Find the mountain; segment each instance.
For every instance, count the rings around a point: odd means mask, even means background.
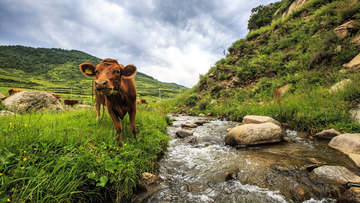
[[[327,127],[349,132],[360,130],[359,125],[350,120],[349,111],[360,102],[360,78],[359,69],[349,68],[347,64],[360,53],[360,4],[358,0],[283,0],[266,6],[261,5],[253,9],[248,24],[249,33],[245,38],[235,41],[228,50],[228,54],[217,62],[206,74],[201,77],[199,83],[166,106],[177,111],[195,114],[208,113],[240,121],[247,115],[266,115],[288,124],[297,130],[314,132]],[[329,88],[341,81],[353,81],[336,93],[329,93]]]
[[[83,52],[75,50],[67,50],[54,48],[50,49],[46,48],[35,48],[16,45],[18,46],[0,46],[0,85],[4,87],[10,87],[49,91],[62,95],[82,95],[89,98],[92,94],[92,87],[93,79],[84,76],[79,70],[79,65],[84,62],[90,62],[97,65],[102,59],[95,57]],[[161,89],[161,98],[167,98],[172,97],[189,88],[177,85],[171,85],[157,81],[152,77],[139,72],[134,76],[137,89],[138,97],[154,98],[159,96],[159,89]]]

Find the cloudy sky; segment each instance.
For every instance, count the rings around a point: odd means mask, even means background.
[[[199,74],[205,74],[219,60],[224,57],[223,52],[235,41],[245,37],[248,32],[247,23],[251,13],[251,9],[258,6],[276,2],[276,0],[0,0],[0,45],[20,45],[36,47],[71,49],[80,50],[102,59],[107,58],[118,59],[119,63],[125,64],[134,64],[140,72],[147,74],[163,82],[174,82],[192,88],[199,80]]]

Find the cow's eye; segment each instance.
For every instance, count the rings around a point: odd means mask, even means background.
[[[112,73],[115,74],[120,74],[120,71],[118,70],[116,70]]]
[[[98,74],[98,70],[94,70],[94,73],[97,74]]]

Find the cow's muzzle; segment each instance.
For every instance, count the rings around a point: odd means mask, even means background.
[[[112,94],[112,88],[108,88],[108,81],[95,81],[95,87],[100,93],[104,95],[108,95]]]

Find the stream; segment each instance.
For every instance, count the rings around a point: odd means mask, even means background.
[[[310,140],[306,134],[286,130],[286,136],[292,141],[272,144],[240,148],[231,147],[224,144],[224,138],[228,128],[234,128],[238,123],[231,121],[220,121],[215,118],[182,116],[183,115],[168,115],[175,120],[173,125],[168,127],[168,134],[171,138],[168,149],[164,156],[159,163],[159,172],[158,176],[161,180],[157,187],[145,194],[138,196],[134,202],[305,202],[309,203],[322,202],[336,202],[336,198],[340,191],[329,186],[315,183],[309,178],[309,174],[313,168],[323,164],[344,166],[350,169],[356,169],[348,158],[338,152],[327,147],[328,141]],[[192,123],[196,121],[205,122],[202,126],[190,129],[194,135],[187,138],[177,138],[175,134],[177,130],[181,129],[181,123]]]

